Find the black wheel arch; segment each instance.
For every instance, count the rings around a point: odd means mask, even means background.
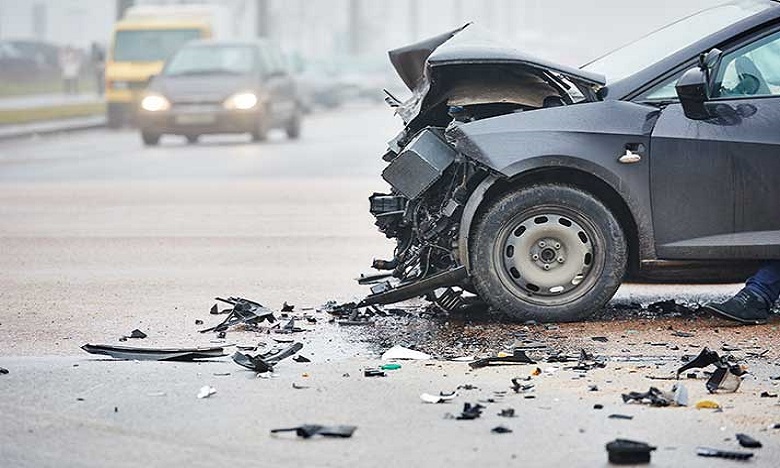
[[[554,157],[555,164],[546,164],[539,160],[529,168],[510,177],[494,174],[486,178],[471,195],[464,209],[461,221],[458,246],[461,263],[469,269],[469,255],[471,234],[479,215],[492,202],[506,193],[528,185],[544,183],[560,183],[579,188],[591,194],[601,201],[615,216],[622,227],[628,243],[628,276],[634,276],[639,270],[642,261],[655,259],[655,248],[649,206],[643,210],[634,201],[633,206],[630,196],[619,191],[619,181],[616,176],[613,178],[600,176],[607,170],[565,165],[565,161],[570,158]]]

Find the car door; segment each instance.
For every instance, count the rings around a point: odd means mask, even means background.
[[[679,103],[671,103],[662,110],[651,137],[651,183],[654,227],[658,257],[666,259],[755,259],[780,258],[780,32],[774,29],[740,42],[727,49],[714,72],[712,99],[707,105],[712,117],[701,121],[686,118]]]

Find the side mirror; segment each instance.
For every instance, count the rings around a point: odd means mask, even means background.
[[[710,117],[706,104],[709,98],[707,77],[708,73],[700,68],[692,68],[684,73],[678,81],[676,85],[676,91],[686,117],[693,120],[704,120]]]

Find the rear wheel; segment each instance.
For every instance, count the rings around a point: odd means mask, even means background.
[[[144,145],[149,146],[154,146],[158,144],[161,136],[160,134],[148,131],[142,131],[141,134]]]
[[[519,321],[560,322],[581,320],[605,305],[618,289],[626,270],[627,257],[625,236],[616,218],[601,202],[588,193],[571,186],[555,184],[546,184],[527,187],[507,194],[498,199],[484,211],[476,226],[471,240],[470,259],[474,286],[481,297],[492,305]]]

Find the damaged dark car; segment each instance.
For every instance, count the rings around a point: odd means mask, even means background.
[[[765,259],[780,259],[780,59],[780,2],[753,0],[719,5],[687,17],[578,69],[549,62],[487,40],[470,25],[388,53],[391,61],[413,96],[404,103],[389,94],[387,100],[404,122],[405,128],[389,145],[383,177],[392,190],[369,197],[379,231],[398,242],[392,259],[374,261],[374,268],[390,272],[394,280],[375,286],[362,305],[387,304],[423,295],[446,309],[460,308],[465,298],[474,295],[517,321],[577,321],[604,307],[624,281],[726,282],[742,280]]]

